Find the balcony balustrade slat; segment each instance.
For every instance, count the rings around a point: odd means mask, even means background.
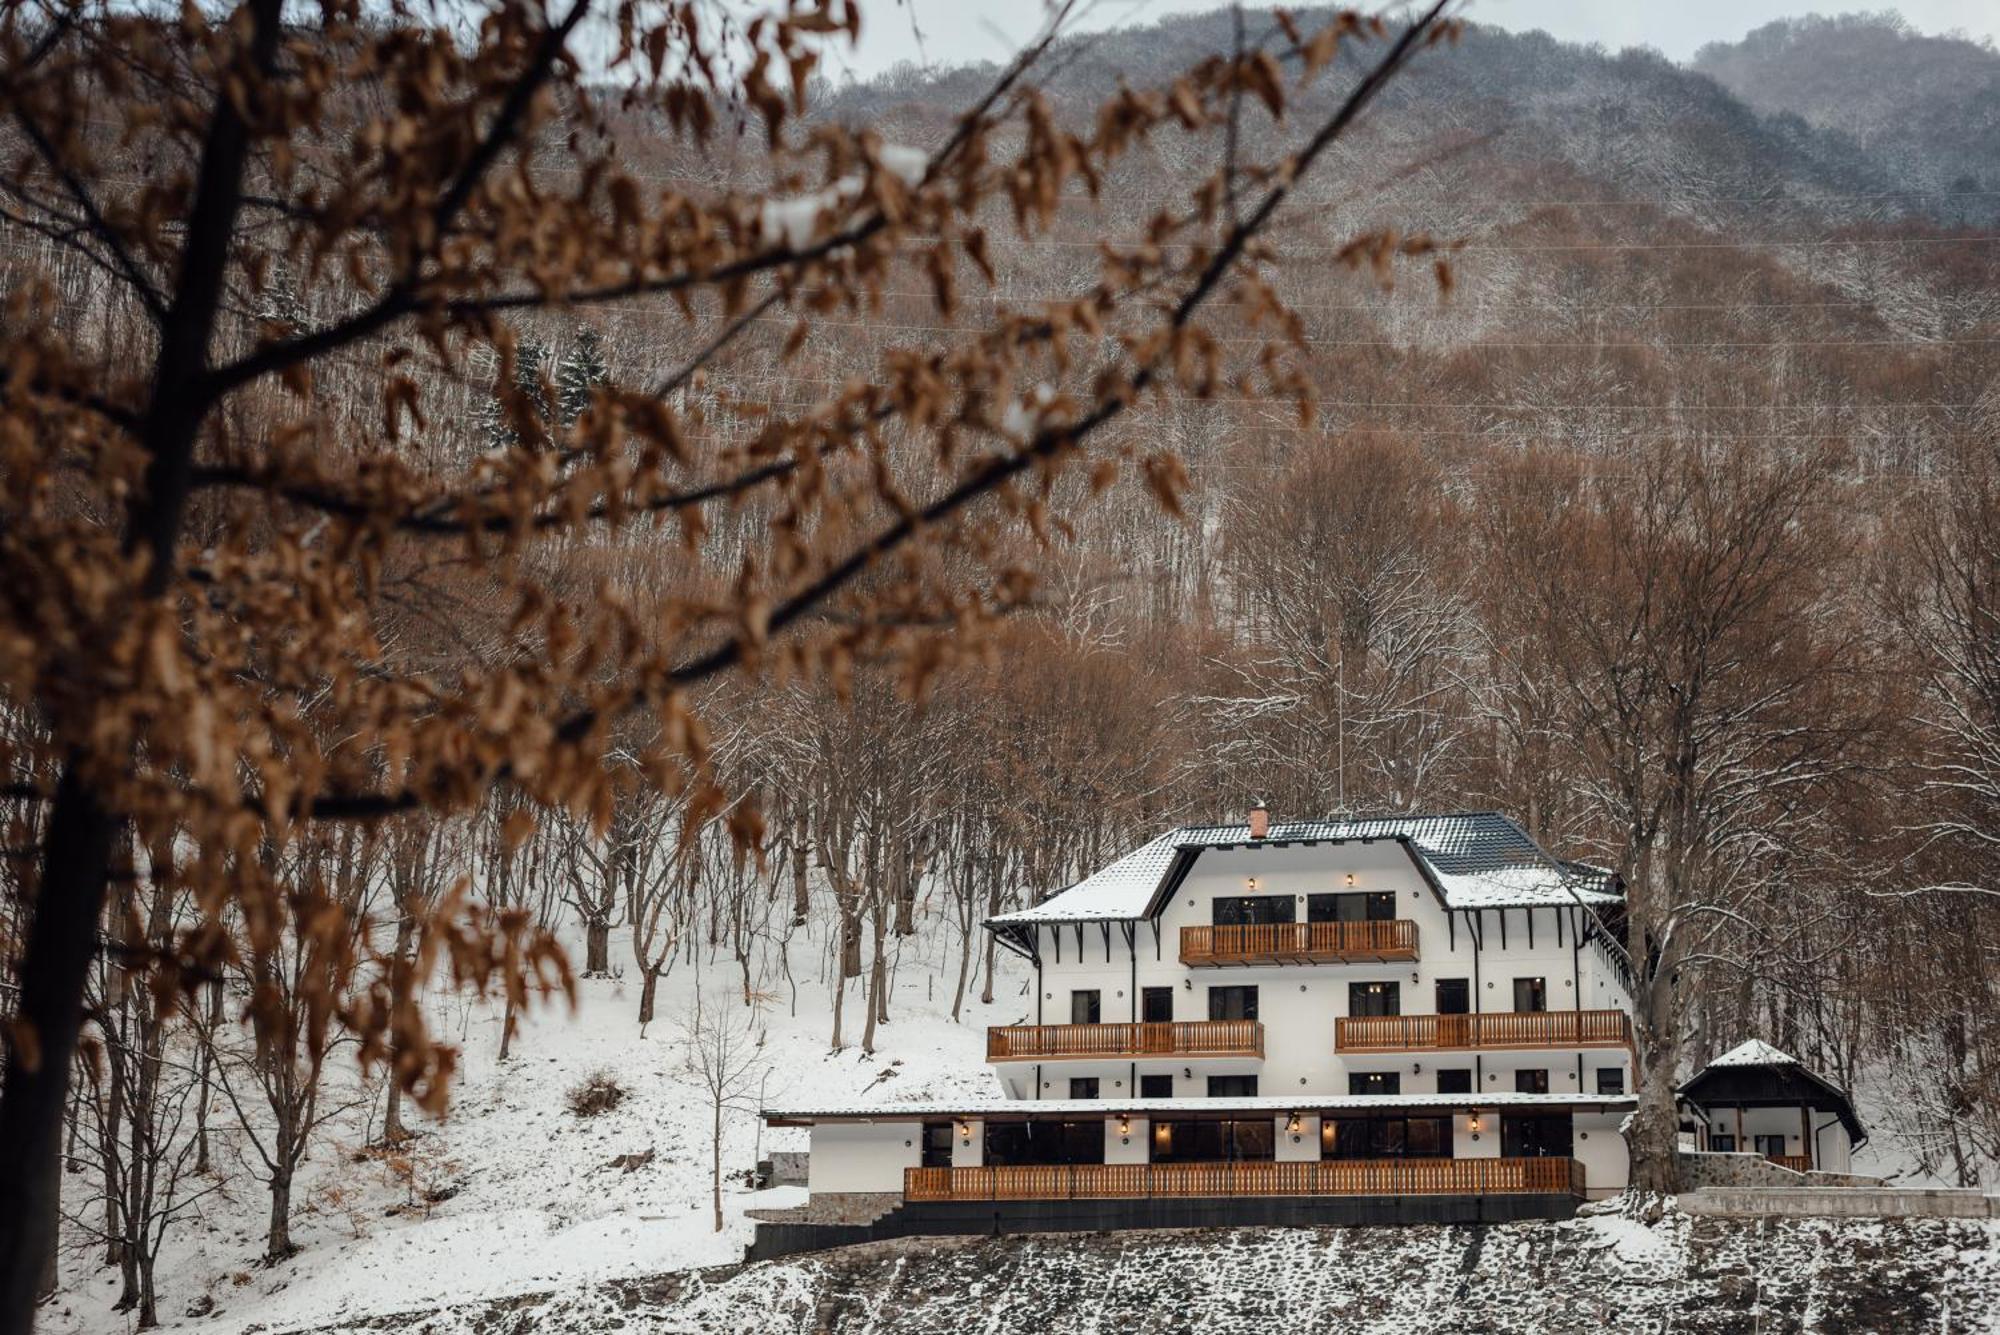
[[[1341,962],[1355,960],[1413,960],[1417,958],[1417,924],[1412,920],[1224,925],[1192,925],[1181,928],[1181,961],[1189,966],[1234,964]]]
[[[989,1028],[988,1061],[1002,1060],[1158,1056],[1263,1056],[1263,1027],[1258,1021],[1190,1021],[1180,1022],[999,1026]]]
[[[1583,1165],[1571,1158],[1548,1158],[1353,1160],[1100,1165],[1019,1165],[967,1168],[906,1168],[905,1197],[911,1201],[1089,1199],[1157,1197],[1190,1198],[1239,1196],[1585,1194]]]
[[[1610,1046],[1631,1046],[1632,1040],[1629,1017],[1621,1010],[1518,1012],[1450,1015],[1375,1016],[1342,1017],[1336,1020],[1336,1049],[1346,1052]]]

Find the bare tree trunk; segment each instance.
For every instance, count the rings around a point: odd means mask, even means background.
[[[196,1113],[197,1158],[194,1170],[197,1174],[211,1172],[211,1155],[208,1126],[211,1095],[214,1052],[214,1037],[221,1023],[223,1011],[223,982],[218,976],[207,984],[208,1000],[205,1032],[201,1037],[198,1055],[199,1068]]]
[[[720,1164],[723,1118],[723,1104],[718,1098],[713,1105],[712,1142],[712,1200],[715,1232],[721,1232],[724,1227],[721,1194],[721,1169]]]
[[[873,926],[874,953],[865,998],[868,1012],[861,1043],[863,1054],[871,1055],[875,1052],[874,1039],[878,1020],[886,1018],[884,989],[886,984],[885,933],[887,906],[878,902],[870,916]]]
[[[792,823],[791,873],[792,883],[792,917],[794,927],[804,926],[808,920],[810,908],[808,874],[808,837],[805,806],[801,801],[795,808]]]
[[[82,1022],[82,1002],[108,883],[116,822],[69,764],[60,777],[45,840],[40,883],[17,978],[16,1040],[6,1045],[4,1082],[0,1089],[0,1200],[7,1204],[0,1211],[0,1331],[29,1330],[37,1296],[48,1274],[48,1252],[58,1231],[57,1175],[50,1170],[60,1159],[69,1074]],[[32,1044],[19,1041],[20,1035],[32,1035]]]
[[[498,1057],[500,1063],[508,1060],[510,1049],[516,1026],[516,1014],[514,998],[510,995],[505,1005],[503,1019],[503,1032]]]
[[[292,1168],[282,1160],[274,1172],[270,1184],[271,1203],[266,1253],[267,1261],[281,1260],[293,1254],[294,1247],[289,1232],[289,1212],[292,1184]],[[281,1155],[289,1153],[288,1138],[281,1134],[279,1141]]]
[[[608,918],[593,916],[586,921],[586,953],[585,972],[592,975],[608,975],[610,971],[609,958],[609,944],[610,924]]]
[[[654,1018],[659,971],[652,967],[645,967],[642,976],[638,1018],[642,1036],[646,1027]]]

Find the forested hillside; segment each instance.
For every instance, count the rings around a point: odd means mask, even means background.
[[[999,70],[914,71],[840,89],[813,78],[802,125],[720,98],[712,139],[644,100],[577,91],[574,126],[523,151],[551,179],[627,180],[725,273],[744,235],[861,272],[765,273],[659,299],[498,300],[461,328],[416,331],[257,387],[198,474],[189,617],[228,646],[298,603],[353,631],[326,549],[365,573],[366,654],[314,632],[271,636],[231,680],[288,693],[250,799],[198,808],[238,842],[214,860],[179,857],[191,835],[169,822],[121,852],[65,1124],[60,1321],[95,1331],[163,1257],[167,1315],[320,1321],[408,1309],[412,1274],[472,1298],[720,1257],[740,1238],[761,1085],[872,1098],[977,1081],[980,1025],[1018,1021],[1027,1003],[978,923],[1050,893],[1176,822],[1237,818],[1260,796],[1278,817],[1481,808],[1509,812],[1556,854],[1615,868],[1631,886],[1627,938],[1648,988],[1639,1027],[1654,1088],[1754,1033],[1856,1090],[1881,1172],[1990,1185],[2000,1148],[2000,158],[1994,53],[1866,21],[1775,25],[1685,66],[1474,27],[1400,73],[1248,250],[1263,262],[1183,329],[1169,320],[1223,233],[1289,172],[1279,161],[1353,92],[1382,44],[1347,32],[1325,77],[1291,92],[1303,51],[1266,12],[1218,13],[1055,43],[962,175],[925,181],[909,150],[968,152],[956,128]],[[269,252],[222,306],[245,358],[308,342],[378,296],[366,264],[305,241]],[[117,359],[146,314],[112,266],[9,223],[0,253],[50,279],[63,335]],[[637,228],[623,196],[465,242],[511,246],[551,292]],[[828,230],[840,209],[909,209],[928,208],[892,259]],[[975,503],[917,523],[918,502],[974,469],[1033,456]],[[317,711],[348,691],[393,725],[359,760]],[[655,694],[618,695],[623,668],[667,663],[658,627],[699,666]],[[176,886],[190,867],[264,888],[253,913]],[[229,450],[296,410],[319,418],[254,466]],[[173,706],[132,711],[145,724],[209,715],[192,650]],[[9,860],[0,941],[25,939],[32,875]],[[335,777],[309,841],[269,811]],[[39,769],[11,791],[22,846],[44,837]],[[780,593],[851,568],[856,594],[797,606]],[[9,745],[28,757],[46,740],[32,710],[8,710]],[[1226,97],[1202,66],[1233,53],[1259,72]],[[726,1096],[696,1070],[703,1046],[733,1042]],[[603,1110],[566,1107],[600,1067],[620,1089]],[[1138,356],[1172,367],[1138,391],[1117,377]],[[889,521],[931,546],[865,545]],[[201,543],[277,550],[233,567]],[[132,986],[127,960],[166,970],[169,986]],[[41,674],[94,662],[87,638]],[[52,582],[36,613],[85,595]]]

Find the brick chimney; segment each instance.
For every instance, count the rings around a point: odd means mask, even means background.
[[[1268,837],[1270,823],[1268,810],[1263,800],[1258,798],[1249,813],[1248,824],[1250,837],[1255,840],[1262,840]]]

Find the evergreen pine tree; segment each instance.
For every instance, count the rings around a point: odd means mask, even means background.
[[[574,424],[589,407],[593,388],[607,381],[609,372],[603,352],[603,340],[594,328],[584,325],[578,327],[575,338],[559,364],[556,378],[558,423],[566,428]]]
[[[548,422],[550,409],[548,390],[542,376],[547,360],[546,346],[538,340],[523,337],[516,346],[513,383],[515,392],[525,399],[534,415],[544,423]],[[518,434],[506,403],[496,393],[479,413],[477,424],[490,449],[506,449],[517,443]]]

